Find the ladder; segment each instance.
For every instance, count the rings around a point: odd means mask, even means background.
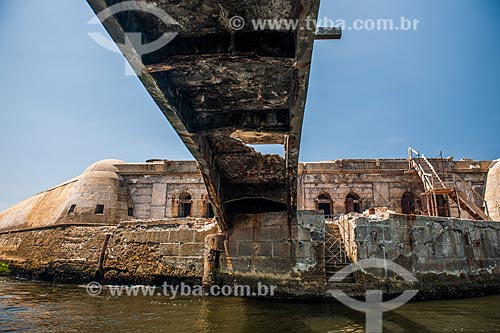
[[[482,196],[478,193],[465,181],[455,173],[451,173],[451,182],[439,175],[430,161],[422,154],[410,147],[408,150],[409,169],[415,170],[421,179],[424,185],[426,201],[425,201],[428,215],[433,216],[440,216],[440,210],[443,207],[439,207],[438,196],[443,195],[448,196],[457,206],[459,217],[462,215],[462,210],[466,212],[476,220],[491,220],[486,202]],[[483,209],[476,203],[480,203]]]

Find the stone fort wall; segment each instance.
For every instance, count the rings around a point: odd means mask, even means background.
[[[126,222],[114,226],[80,225],[58,225],[42,229],[13,232],[0,232],[0,261],[10,263],[13,275],[37,280],[71,282],[79,283],[96,279],[111,283],[153,283],[178,280],[202,283],[206,236],[218,233],[218,227],[213,220],[188,218]],[[100,255],[103,259],[100,266]]]
[[[409,171],[407,159],[373,159],[371,160],[341,160],[311,163],[303,163],[299,164],[298,206],[299,210],[317,210],[320,196],[326,196],[331,204],[330,215],[347,213],[346,198],[350,195],[359,198],[359,212],[372,207],[385,207],[398,213],[402,213],[402,199],[404,194],[410,194],[414,199],[418,210],[418,200],[424,191],[422,182],[415,171]],[[190,217],[210,217],[210,201],[199,170],[194,161],[159,161],[151,164],[122,164],[117,166],[128,185],[137,218],[176,218],[181,213],[182,197],[188,194],[191,199]],[[484,196],[486,189],[487,175],[492,161],[474,161],[470,160],[456,161],[449,159],[439,160],[431,160],[439,173],[455,173],[465,180],[468,185]],[[459,217],[459,211],[452,206],[450,210],[450,216]],[[461,218],[471,218],[466,213],[462,212]]]
[[[213,218],[210,201],[199,168],[195,161],[151,161],[147,163],[128,163],[116,160],[105,160],[93,164],[82,175],[24,201],[0,213],[0,231],[19,230],[62,224],[112,224],[139,219],[159,219],[185,217]],[[403,196],[410,196],[417,214],[422,204],[418,202],[424,190],[423,185],[415,171],[409,171],[407,159],[373,159],[369,160],[341,160],[299,164],[298,205],[299,210],[324,210],[326,215],[342,214],[353,210],[360,212],[372,207],[385,207],[397,213],[403,213]],[[453,173],[460,176],[465,182],[489,201],[494,219],[500,219],[497,175],[500,168],[491,168],[495,162],[445,159],[431,161],[439,173]],[[449,216],[458,217],[460,212],[450,204]],[[462,212],[461,218],[471,218],[466,213]],[[351,197],[351,208],[347,201]]]
[[[402,202],[403,195],[408,194],[415,199],[416,212],[424,204],[417,202],[425,191],[421,180],[414,170],[409,171],[408,161],[404,159],[372,159],[370,160],[341,160],[313,163],[304,163],[299,166],[299,183],[298,200],[300,209],[307,210],[318,209],[318,199],[322,194],[331,199],[331,214],[341,214],[349,212],[346,206],[346,198],[350,195],[359,198],[359,204],[358,213],[373,207],[385,207],[397,213],[403,213]],[[491,161],[474,161],[470,160],[456,161],[449,159],[433,159],[431,162],[439,174],[453,173],[462,178],[467,184],[484,197],[486,186],[487,174],[491,164]],[[450,204],[450,216],[459,217],[459,211]],[[462,212],[461,218],[471,218],[468,214]],[[480,208],[482,203],[477,203]]]

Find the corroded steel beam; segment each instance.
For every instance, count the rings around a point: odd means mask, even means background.
[[[296,211],[297,175],[300,141],[315,32],[305,23],[317,18],[319,0],[285,0],[273,1],[251,0],[203,0],[197,1],[161,0],[140,1],[139,10],[130,10],[117,13],[102,20],[105,27],[133,67],[146,88],[199,164],[216,214],[223,230],[231,228],[231,216],[235,214],[288,210],[292,222]],[[253,22],[260,19],[292,20],[299,23],[294,29],[255,29]],[[285,145],[285,156],[259,154],[247,144],[281,143]],[[166,45],[144,55],[138,42],[153,43],[167,34],[176,36]],[[117,0],[87,0],[96,14],[125,2]],[[234,27],[234,16],[245,22],[244,26]],[[169,16],[168,20],[155,16],[158,10]],[[141,38],[126,33],[142,33]]]

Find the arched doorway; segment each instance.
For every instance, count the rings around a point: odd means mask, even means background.
[[[178,217],[187,217],[191,215],[192,199],[191,195],[188,193],[183,193],[179,198],[179,212]]]
[[[415,199],[413,194],[409,192],[405,192],[402,197],[401,202],[402,213],[405,214],[415,214]]]
[[[357,213],[361,213],[360,197],[355,193],[351,192],[346,197],[345,205],[346,207],[346,213],[356,212]]]
[[[332,210],[333,212],[332,206],[332,202],[331,198],[329,194],[321,194],[318,196],[317,203],[317,209],[319,210],[323,210],[325,216],[332,215]]]

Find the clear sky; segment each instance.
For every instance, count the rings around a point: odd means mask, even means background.
[[[500,37],[500,0],[322,0],[320,17],[344,20],[390,18],[399,21],[401,16],[420,20],[419,29],[411,32],[367,31],[345,31],[341,41],[316,41],[303,135],[301,161],[311,161],[344,158],[382,158],[405,157],[407,146],[413,146],[434,157],[441,151],[456,158],[495,159],[500,157]],[[101,28],[85,24],[93,14],[84,0],[0,0],[0,210],[81,173],[88,165],[100,159],[115,158],[133,162],[151,158],[184,159],[192,158],[137,78],[124,76],[123,57],[103,49],[88,37],[89,32],[105,31]]]

